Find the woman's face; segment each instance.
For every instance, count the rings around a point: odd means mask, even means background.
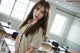
[[[44,15],[44,7],[39,5],[39,6],[36,7],[33,12],[33,20],[39,21],[37,20],[41,19]]]

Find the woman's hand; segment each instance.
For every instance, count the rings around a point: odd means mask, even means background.
[[[25,53],[32,53],[30,51],[26,51]]]
[[[32,47],[27,51],[24,53],[33,53],[33,52],[35,49],[36,48]]]

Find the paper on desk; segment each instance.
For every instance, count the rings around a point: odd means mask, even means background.
[[[15,45],[15,41],[12,41],[7,44],[14,46]]]
[[[11,39],[5,38],[4,39],[6,43],[7,44],[13,46],[15,45],[15,41]]]
[[[8,46],[11,52],[12,53],[16,52],[15,51],[15,47],[11,46]]]

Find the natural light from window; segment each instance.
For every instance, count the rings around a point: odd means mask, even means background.
[[[22,20],[24,16],[27,6],[28,5],[23,4],[19,2],[16,2],[15,7],[14,5],[14,9],[11,16],[19,19]]]
[[[55,18],[52,24],[50,31],[51,34],[54,34],[58,36],[61,36],[62,31],[67,19],[65,19],[67,18],[59,14],[56,14]]]
[[[2,0],[0,6],[0,12],[6,14],[15,19],[17,18],[17,20],[22,20],[27,17],[27,16],[35,3],[31,1],[27,0]]]
[[[29,3],[29,0],[17,0],[17,1],[22,3],[26,5],[30,4]]]
[[[0,12],[1,12],[5,14],[10,15],[12,8],[14,4],[15,0],[2,0],[0,7]]]
[[[26,13],[24,19],[24,21],[31,10],[35,3],[34,2],[30,2],[30,4],[29,5]]]

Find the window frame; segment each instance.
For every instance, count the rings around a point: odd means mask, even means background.
[[[61,33],[59,35],[54,33],[55,32],[51,32],[50,33],[51,29],[50,27],[49,33],[56,36],[61,37],[62,37],[64,31],[68,21],[68,17],[64,15],[62,15],[58,13],[56,13],[55,16],[54,21],[53,19],[52,24],[53,24],[56,17],[56,14],[58,14],[66,18],[66,19],[61,30]],[[50,26],[52,27],[53,25]]]

